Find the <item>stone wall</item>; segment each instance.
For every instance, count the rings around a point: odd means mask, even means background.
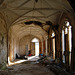
[[[4,64],[2,63],[7,62],[7,37],[6,24],[3,18],[2,14],[0,14],[0,64]]]

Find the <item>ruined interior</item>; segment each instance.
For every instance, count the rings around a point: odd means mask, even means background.
[[[66,71],[70,73],[70,75],[73,74],[75,74],[75,38],[75,7],[74,9],[75,3],[74,4],[73,0],[0,0],[0,68],[5,65],[7,67],[8,67],[13,64],[14,66],[13,62],[18,59],[20,59],[16,57],[21,57],[21,60],[28,60],[23,58],[29,58],[26,56],[33,57],[40,57],[40,55],[46,56],[46,58],[49,57],[51,58],[48,60],[54,60],[54,62],[58,64],[58,63],[65,64],[65,67]],[[0,72],[2,71],[4,70],[0,70]],[[13,74],[8,74],[11,75]],[[31,75],[33,74],[28,74]],[[53,75],[55,74],[50,74]],[[62,74],[65,75],[67,74]],[[4,75],[6,75],[5,73]],[[15,73],[14,75],[16,75]]]

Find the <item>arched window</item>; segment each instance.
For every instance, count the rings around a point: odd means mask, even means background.
[[[32,39],[32,42],[38,42],[40,41],[36,38]]]
[[[71,26],[69,21],[65,21],[65,26],[63,26],[62,33],[62,56],[63,62],[69,64],[70,66],[71,62],[71,57],[72,45],[72,26]]]
[[[51,37],[54,37],[55,35],[55,33],[52,29],[52,33]]]

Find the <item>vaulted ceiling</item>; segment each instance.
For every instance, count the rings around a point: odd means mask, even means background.
[[[73,9],[68,1],[69,0],[0,0],[0,11],[4,16],[5,20],[7,24],[7,26],[8,28],[13,25],[18,25],[23,24],[24,27],[25,22],[33,21],[37,22],[36,21],[43,23],[43,29],[47,31],[48,27],[49,27],[48,25],[44,25],[46,21],[50,21],[54,24],[57,24],[58,23],[60,18],[62,14],[62,13],[67,12],[68,12],[72,13],[73,11]],[[34,28],[32,28],[34,31],[35,32]],[[40,28],[36,29],[39,31],[38,29]],[[31,29],[30,27],[29,30]]]
[[[73,9],[72,8],[67,0],[3,0],[5,1],[1,4],[0,9],[1,11],[5,17],[7,24],[10,25],[13,23],[22,22],[32,20],[36,20],[44,22],[46,21],[50,21],[56,24],[58,21],[60,17],[63,12],[72,12]]]
[[[40,39],[44,38],[48,35],[46,31],[39,26],[33,25],[35,24],[27,25],[19,24],[17,25],[13,25],[11,28],[11,29],[14,35],[15,33],[19,38],[20,39],[25,36],[30,35],[36,36],[36,37]]]

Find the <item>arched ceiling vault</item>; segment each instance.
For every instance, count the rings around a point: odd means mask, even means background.
[[[4,0],[4,2],[0,5],[0,9],[5,18],[6,22],[7,22],[8,28],[9,28],[11,24],[14,24],[19,22],[19,23],[27,21],[35,20],[38,21],[36,20],[43,22],[47,21],[51,21],[52,23],[57,24],[57,22],[58,22],[60,17],[63,11],[64,12],[72,12],[73,10],[68,1],[66,0]]]
[[[18,24],[20,25],[13,25],[10,29],[12,30],[13,34],[14,34],[20,39],[25,36],[30,35],[32,35],[38,37],[40,39],[44,38],[48,35],[47,32],[46,32],[39,26],[33,25],[35,24],[28,25],[22,24]]]
[[[13,31],[15,32],[18,37],[19,35],[19,38],[21,38],[25,35],[26,35],[30,34],[31,31],[31,34],[36,35],[36,36],[41,38],[43,35],[47,35],[46,31],[48,30],[50,26],[46,24],[44,24],[48,21],[52,22],[54,25],[57,25],[62,14],[62,13],[67,12],[68,12],[72,13],[73,11],[72,7],[71,6],[68,1],[69,0],[5,0],[3,1],[1,0],[0,9],[0,11],[3,15],[7,24],[8,29],[10,29],[12,26]],[[28,26],[23,23],[28,22],[30,21],[41,22],[42,24],[41,28],[40,26],[39,28],[40,24],[39,26],[32,24],[33,25],[28,25]]]

